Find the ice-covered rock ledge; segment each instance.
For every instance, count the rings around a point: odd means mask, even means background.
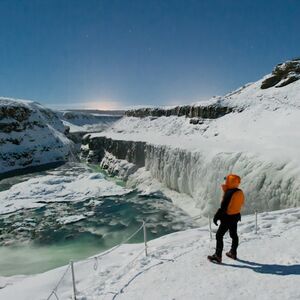
[[[65,135],[65,127],[62,122],[54,112],[33,101],[20,100],[4,98],[0,98],[0,173],[3,176],[8,172],[19,169],[52,163],[65,162],[71,154],[73,144]]]
[[[211,119],[215,119],[237,110],[236,108],[227,106],[222,106],[219,101],[215,101],[217,102],[211,104],[205,105],[189,105],[161,108],[163,107],[133,109],[126,111],[125,115],[132,117],[146,117],[150,116],[154,117],[169,116],[184,116],[192,118],[195,117],[200,118]]]

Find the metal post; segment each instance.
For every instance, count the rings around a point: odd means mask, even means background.
[[[147,249],[147,239],[146,224],[144,220],[143,222],[143,228],[144,238],[145,252],[145,256],[148,256]]]
[[[255,233],[256,235],[258,231],[258,227],[257,216],[257,211],[255,211]]]
[[[74,264],[72,260],[70,261],[71,269],[72,278],[73,292],[73,299],[76,300],[77,300],[76,295],[76,286],[75,279]]]
[[[212,235],[211,222],[211,218],[209,214],[208,216],[209,230],[210,240],[212,240]]]

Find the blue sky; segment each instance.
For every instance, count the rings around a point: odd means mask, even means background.
[[[300,55],[299,17],[300,13],[300,0],[280,0],[234,0],[135,0],[0,0],[0,95],[2,96],[36,100],[48,106],[59,108],[122,108],[137,105],[152,105],[185,104],[228,92],[250,81],[254,81],[272,70],[275,64]]]

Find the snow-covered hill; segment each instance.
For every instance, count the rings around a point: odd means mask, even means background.
[[[258,215],[258,233],[255,234],[254,215],[243,217],[240,227],[240,235],[239,260],[234,261],[224,256],[222,265],[216,265],[207,261],[206,256],[214,251],[214,240],[210,241],[207,226],[168,235],[152,241],[148,243],[148,256],[144,257],[144,244],[126,244],[100,257],[74,263],[77,294],[77,299],[84,300],[98,299],[153,300],[178,299],[176,300],[217,299],[221,300],[230,299],[243,300],[254,299],[295,300],[300,298],[299,278],[300,272],[300,259],[298,251],[300,244],[299,230],[300,222],[300,209],[296,208],[269,213],[262,213]],[[0,299],[28,300],[39,299],[46,299],[57,286],[55,292],[49,299],[71,299],[73,291],[70,269],[65,266],[44,273],[32,276],[17,276],[8,278],[0,277]],[[230,238],[225,237],[225,249],[230,248]]]
[[[93,146],[91,154],[95,156],[97,142],[97,138],[104,137],[117,141],[141,141],[146,142],[144,159],[145,163],[144,172],[139,172],[131,177],[145,176],[145,172],[168,188],[187,195],[194,203],[194,207],[189,207],[189,212],[198,211],[204,214],[214,211],[219,204],[221,193],[219,186],[225,175],[231,172],[238,173],[242,178],[242,185],[247,195],[246,212],[250,213],[256,210],[271,210],[300,206],[300,158],[299,154],[300,142],[300,98],[299,61],[297,60],[278,65],[271,74],[256,82],[245,86],[223,97],[216,97],[206,102],[199,102],[193,106],[230,107],[234,110],[221,117],[212,119],[200,119],[196,122],[187,116],[135,117],[124,117],[103,133],[91,135],[90,140],[84,147],[86,154],[89,149],[89,144]],[[184,208],[184,201],[175,201]],[[276,77],[276,81],[269,82],[272,77]],[[141,182],[140,178],[131,181]],[[112,152],[112,148],[104,150]],[[135,156],[131,154],[126,157]]]
[[[33,101],[20,100],[4,98],[0,98],[0,173],[4,173],[13,170],[50,163],[62,162],[66,161],[71,152],[73,143],[65,136],[65,128],[62,122],[54,112]]]

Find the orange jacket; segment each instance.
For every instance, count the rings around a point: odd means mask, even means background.
[[[241,180],[239,176],[234,174],[229,174],[226,178],[226,182],[222,186],[223,192],[224,190],[224,195],[225,197],[226,192],[230,190],[237,189],[232,195],[229,203],[227,207],[226,214],[230,215],[239,214],[244,203],[245,199],[243,191],[238,188],[240,184]],[[223,198],[222,202],[226,200],[224,196]]]

